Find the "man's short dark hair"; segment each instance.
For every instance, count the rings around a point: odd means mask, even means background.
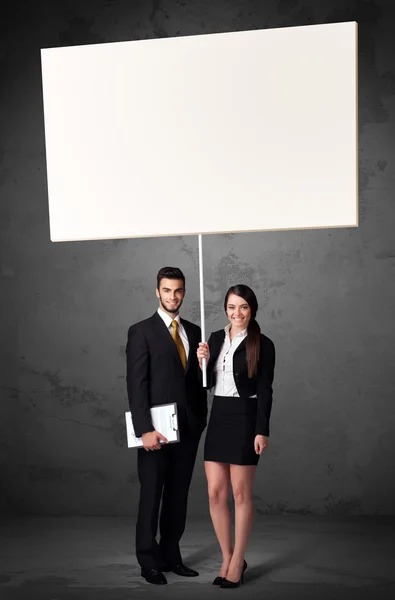
[[[179,279],[183,281],[184,287],[185,289],[185,277],[181,270],[179,268],[173,267],[164,267],[159,270],[159,271],[157,275],[157,289],[161,288],[160,287],[160,282],[163,278],[172,279]]]

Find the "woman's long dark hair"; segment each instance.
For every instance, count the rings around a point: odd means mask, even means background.
[[[225,312],[227,312],[228,297],[232,294],[234,294],[242,298],[248,304],[251,311],[251,317],[247,331],[246,349],[248,372],[248,377],[251,378],[255,376],[257,372],[258,363],[260,355],[260,327],[255,319],[258,308],[258,304],[256,296],[252,289],[246,285],[242,284],[238,284],[230,287],[225,296],[224,305]]]

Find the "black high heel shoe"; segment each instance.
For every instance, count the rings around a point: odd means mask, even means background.
[[[212,583],[213,585],[217,585],[219,586],[225,581],[225,577],[217,576]]]
[[[245,560],[244,559],[244,563],[242,572],[240,580],[237,582],[228,581],[225,577],[224,580],[219,586],[223,589],[227,589],[236,588],[240,586],[240,584],[244,582],[244,572],[245,572],[247,568],[247,564]]]

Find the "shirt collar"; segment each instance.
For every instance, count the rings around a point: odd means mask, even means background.
[[[247,335],[247,328],[246,328],[234,336],[234,338],[239,337],[245,338]],[[225,326],[224,331],[225,329],[225,335],[228,339],[229,337],[229,333],[231,326],[231,324],[229,323]]]
[[[159,307],[158,307],[157,311],[160,316],[163,320],[168,328],[171,326],[171,322],[174,320],[175,320],[179,323],[177,324],[180,325],[180,317],[179,313],[175,318],[171,317]]]

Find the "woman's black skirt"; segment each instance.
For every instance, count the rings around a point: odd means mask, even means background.
[[[249,398],[214,396],[212,408],[206,434],[204,450],[204,460],[240,465],[257,465],[260,456],[255,451],[254,446],[257,406],[257,398]]]

